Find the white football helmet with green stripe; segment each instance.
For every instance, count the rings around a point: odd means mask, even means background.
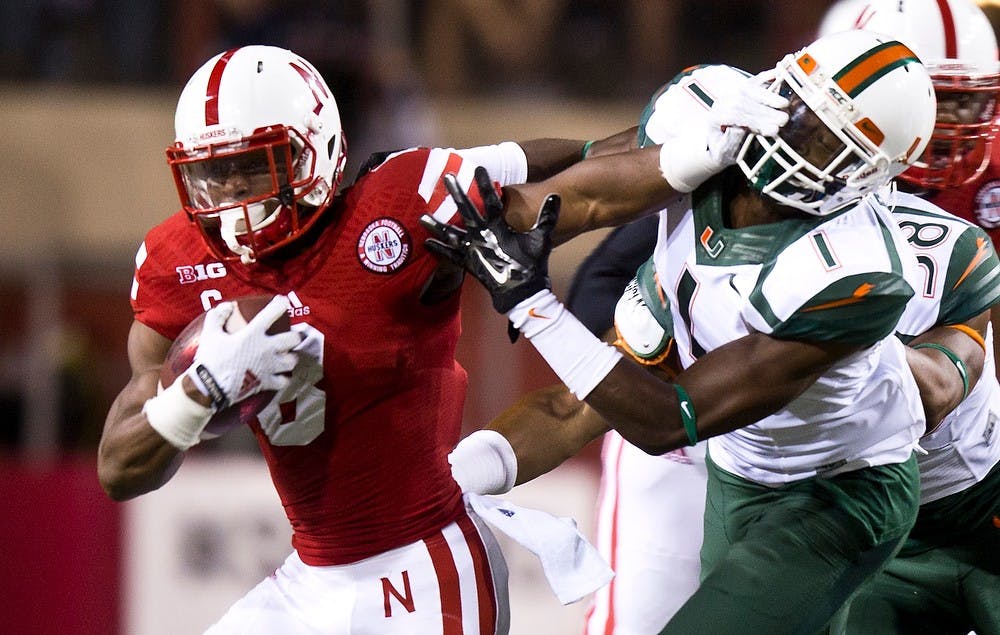
[[[779,61],[771,89],[790,99],[790,119],[775,138],[749,134],[738,155],[738,164],[753,187],[780,203],[816,215],[826,215],[882,187],[920,157],[934,129],[936,101],[930,76],[915,54],[902,43],[871,32],[856,30],[830,34]]]

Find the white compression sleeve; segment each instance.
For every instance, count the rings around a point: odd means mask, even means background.
[[[587,330],[572,313],[567,310],[551,291],[544,290],[523,301],[508,312],[508,318],[530,341],[561,380],[578,399],[584,399],[607,375],[622,356],[618,350],[602,341]]]
[[[723,166],[712,159],[703,139],[697,137],[689,139],[681,136],[667,141],[661,146],[660,157],[660,169],[663,176],[671,187],[678,192],[689,193],[710,177],[719,171]]]
[[[499,144],[456,150],[456,152],[476,164],[486,168],[492,179],[503,185],[521,184],[526,182],[528,174],[528,167],[527,158],[524,151],[518,143],[510,141],[506,141]]]

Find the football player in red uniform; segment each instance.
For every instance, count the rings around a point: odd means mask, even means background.
[[[127,343],[132,376],[111,407],[100,442],[98,469],[101,485],[115,500],[126,500],[159,488],[172,476],[185,452],[206,436],[205,428],[214,413],[261,390],[275,390],[275,397],[249,421],[293,530],[293,552],[281,567],[238,602],[209,631],[213,633],[502,633],[507,631],[506,568],[491,533],[466,506],[445,457],[459,439],[467,375],[454,356],[460,328],[458,291],[464,274],[425,251],[426,232],[417,221],[425,213],[446,222],[457,215],[440,177],[453,172],[468,189],[476,166],[485,166],[501,185],[544,176],[580,159],[583,141],[543,139],[465,149],[413,148],[389,154],[338,193],[346,151],[336,99],[314,66],[289,50],[251,45],[216,55],[194,73],[180,95],[175,117],[176,141],[166,152],[183,208],[152,229],[139,249],[131,295],[134,318]],[[158,390],[159,372],[172,341],[190,321],[208,311],[192,367],[166,389]],[[224,328],[237,297],[261,294],[276,296],[247,326],[230,333]],[[266,329],[287,311],[292,330],[269,336]]]

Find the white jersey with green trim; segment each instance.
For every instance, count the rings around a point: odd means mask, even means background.
[[[912,194],[893,192],[878,195],[893,209],[893,214],[915,252],[920,267],[915,276],[908,279],[915,292],[896,328],[898,335],[905,343],[929,329],[943,325],[961,323],[988,309],[1000,299],[1000,263],[988,235],[980,228]],[[979,483],[1000,460],[1000,440],[996,425],[1000,417],[1000,385],[996,378],[991,332],[986,344],[986,358],[981,377],[965,399],[930,433],[920,439],[919,444],[926,453],[918,454],[921,478],[921,504],[934,501]]]
[[[774,486],[814,476],[829,476],[869,466],[907,461],[925,424],[918,390],[906,362],[904,346],[893,334],[895,325],[913,291],[904,278],[904,269],[918,266],[889,210],[872,197],[830,216],[798,218],[736,230],[725,227],[721,191],[722,174],[661,212],[660,233],[653,257],[657,275],[671,305],[675,336],[682,363],[687,367],[706,352],[756,331],[785,339],[846,342],[865,345],[823,374],[816,383],[778,412],[754,424],[708,440],[710,456],[723,469],[753,481]]]

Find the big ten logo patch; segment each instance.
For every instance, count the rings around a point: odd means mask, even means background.
[[[227,274],[226,268],[222,262],[215,262],[206,264],[186,265],[177,266],[175,269],[179,277],[180,284],[188,284],[200,281],[225,277]]]
[[[384,217],[372,221],[365,229],[359,237],[357,248],[357,254],[360,262],[366,269],[378,273],[391,273],[397,270],[405,264],[411,252],[411,239],[408,233],[400,223],[388,217]]]

